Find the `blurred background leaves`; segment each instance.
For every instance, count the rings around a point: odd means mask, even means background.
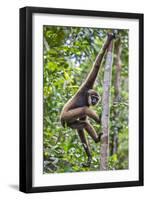
[[[99,51],[104,42],[106,35],[109,30],[105,29],[76,27],[67,27],[45,26],[43,28],[43,51],[44,69],[43,78],[44,82],[43,101],[43,143],[44,173],[78,172],[81,171],[92,171],[99,170],[100,144],[95,144],[87,134],[93,158],[92,159],[92,163],[90,167],[83,167],[82,163],[86,162],[87,158],[77,133],[73,130],[67,127],[65,128],[62,127],[59,119],[60,113],[64,105],[75,93],[88,74]],[[125,169],[128,168],[128,53],[128,30],[119,30],[119,36],[121,39],[121,46],[122,50],[121,55],[121,80],[120,98],[118,102],[114,102],[115,96],[115,79],[116,69],[113,64],[111,92],[110,113],[110,123],[109,121],[110,133],[109,142],[110,144],[109,149],[110,153],[109,158],[109,170]],[[105,57],[94,88],[102,96],[103,91],[103,76],[104,70],[103,66],[105,59]],[[100,115],[102,111],[101,105],[101,101],[98,106],[94,108],[98,115]],[[97,132],[101,132],[101,127],[93,122],[92,122]],[[114,146],[117,146],[115,153],[114,151]],[[116,56],[114,51],[114,58]]]

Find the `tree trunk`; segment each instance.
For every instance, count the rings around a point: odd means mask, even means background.
[[[120,88],[121,80],[120,82],[121,76],[121,44],[120,37],[115,43],[115,52],[116,58],[115,56],[114,64],[116,69],[115,78],[114,86],[115,92],[114,100],[114,104],[118,104],[120,101]],[[114,131],[113,138],[113,151],[112,149],[113,154],[117,153],[118,145],[118,128],[116,127]],[[119,112],[117,108],[114,112],[115,113],[115,117],[118,118],[119,118]]]
[[[113,62],[112,56],[113,42],[112,40],[108,48],[107,52],[105,68],[104,75],[103,90],[102,105],[103,109],[102,114],[102,132],[103,132],[101,140],[100,157],[100,170],[106,170],[108,169],[108,165],[109,147],[109,108],[110,90],[111,83],[112,65],[112,60]]]
[[[118,39],[115,43],[115,52],[116,56],[114,62],[114,64],[116,68],[115,81],[114,85],[115,89],[115,95],[114,102],[119,102],[120,100],[120,85],[121,81],[120,83],[121,75],[121,57],[120,59],[121,55],[121,46],[120,39]]]

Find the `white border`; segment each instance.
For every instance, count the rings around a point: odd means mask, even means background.
[[[114,182],[133,181],[139,180],[139,154],[138,156],[139,149],[138,142],[139,136],[138,132],[139,128],[138,119],[138,107],[139,87],[138,89],[139,82],[138,78],[139,60],[138,54],[139,44],[139,25],[138,20],[132,19],[126,19],[95,17],[69,16],[46,14],[33,14],[33,42],[33,85],[33,127],[33,186],[46,186],[61,185],[78,184],[95,183]],[[90,172],[66,173],[48,174],[43,174],[43,107],[43,31],[43,25],[71,26],[88,27],[108,28],[129,29],[129,170],[104,171]]]

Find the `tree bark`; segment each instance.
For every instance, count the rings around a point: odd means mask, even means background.
[[[108,165],[109,147],[109,109],[110,91],[111,82],[112,66],[113,58],[112,56],[113,42],[112,40],[108,48],[107,53],[105,67],[104,75],[103,90],[102,105],[103,109],[102,114],[102,132],[103,132],[101,140],[100,157],[100,170],[106,170],[108,169]]]
[[[121,55],[121,48],[120,37],[115,43],[115,52],[116,56],[114,62],[114,64],[116,68],[115,81],[114,85],[115,89],[115,97],[114,101],[117,102],[121,101],[120,100],[120,85],[121,81],[120,83],[121,75],[121,57],[120,59]]]
[[[114,104],[118,104],[120,101],[121,96],[120,93],[121,76],[121,44],[120,37],[115,43],[115,52],[116,58],[115,56],[114,64],[116,69],[115,78],[114,86],[115,92],[114,100]],[[113,154],[117,153],[118,145],[118,131],[117,126],[114,131],[113,138],[113,151],[112,149]],[[115,117],[118,118],[119,116],[119,112],[117,109],[113,112],[115,113]]]

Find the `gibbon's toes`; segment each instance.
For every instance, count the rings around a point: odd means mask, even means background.
[[[103,133],[99,133],[99,134],[95,142],[97,143],[101,141],[101,138]]]
[[[100,141],[103,134],[101,131],[99,134],[99,139]]]
[[[82,163],[82,166],[85,167],[90,167],[92,158],[90,157],[89,157],[86,163]]]
[[[82,163],[82,167],[90,167],[90,164],[92,163],[87,162],[86,163]]]

